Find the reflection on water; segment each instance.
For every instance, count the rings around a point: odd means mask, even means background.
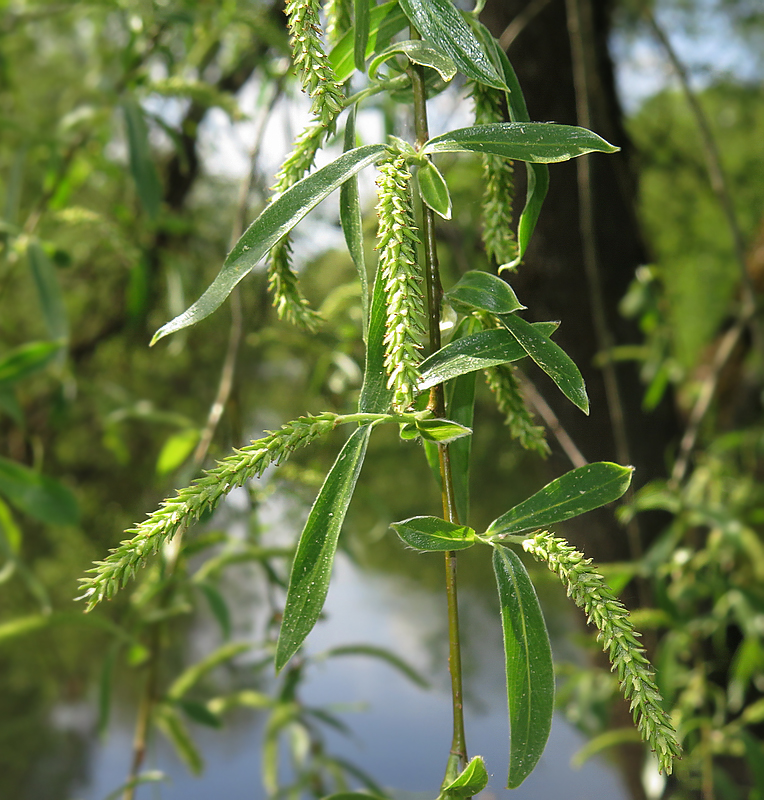
[[[426,692],[380,661],[366,657],[341,657],[310,669],[300,695],[306,704],[321,706],[363,704],[364,709],[337,712],[353,731],[351,739],[335,731],[327,734],[327,750],[342,755],[365,770],[382,785],[433,798],[442,779],[451,726],[446,663],[439,650],[445,621],[440,597],[409,584],[401,577],[363,572],[340,555],[326,606],[327,618],[309,637],[307,649],[314,654],[333,646],[359,642],[391,648],[432,679],[435,687]],[[221,732],[195,726],[194,734],[207,761],[202,778],[193,778],[160,737],[146,767],[160,769],[170,777],[170,783],[140,787],[137,800],[208,800],[219,796],[231,800],[251,800],[263,797],[259,768],[263,715],[240,712],[228,718]],[[510,796],[504,787],[508,757],[508,732],[499,621],[484,600],[464,590],[460,599],[467,642],[465,657],[468,702],[466,709],[467,740],[471,755],[483,754],[492,778],[483,798]],[[564,795],[567,800],[588,800],[596,796],[627,800],[616,771],[603,761],[592,760],[579,770],[569,767],[571,756],[583,745],[583,738],[556,716],[548,748],[536,770],[512,796],[516,800]],[[89,778],[70,794],[71,800],[101,800],[121,782],[129,767],[132,721],[128,716],[115,720],[106,743],[91,742]]]

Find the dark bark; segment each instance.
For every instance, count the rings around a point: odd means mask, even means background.
[[[551,186],[523,266],[509,280],[529,309],[528,317],[535,320],[556,319],[563,321],[555,339],[578,365],[584,376],[591,402],[591,414],[588,418],[566,401],[543,374],[531,376],[588,460],[617,460],[617,450],[610,419],[602,371],[592,363],[600,348],[593,320],[592,291],[587,280],[580,223],[579,192],[576,160],[550,166]],[[584,48],[596,74],[591,75],[589,109],[591,128],[622,149],[617,155],[590,155],[592,192],[595,211],[595,242],[607,324],[616,345],[641,341],[636,325],[620,316],[618,307],[639,265],[647,262],[646,250],[635,213],[636,183],[630,166],[632,147],[624,128],[608,47],[610,4],[604,0],[591,0],[592,33]],[[517,73],[533,120],[579,125],[565,0],[552,0],[520,31],[507,52]],[[677,423],[669,403],[647,416],[640,408],[644,389],[633,363],[616,368],[631,462],[636,468],[635,485],[665,474],[664,454],[677,435]],[[603,513],[595,526],[591,514],[570,532],[576,537],[586,528],[588,554],[599,560],[628,558],[625,535]],[[496,37],[527,7],[527,0],[489,0],[481,17]],[[550,468],[557,474],[570,466],[556,453]],[[524,187],[518,187],[518,197],[524,196]]]

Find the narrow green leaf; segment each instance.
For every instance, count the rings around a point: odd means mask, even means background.
[[[453,421],[436,418],[434,419],[417,420],[416,427],[423,439],[442,444],[446,444],[462,437],[472,435],[472,430]]]
[[[194,775],[200,775],[204,768],[204,761],[185,724],[176,709],[166,703],[162,703],[157,707],[156,716],[157,724],[167,738],[174,747],[178,756],[187,766]]]
[[[418,550],[425,551],[439,551],[462,550],[471,547],[475,542],[475,531],[470,527],[449,522],[440,518],[431,516],[417,516],[390,525],[405,543]]]
[[[465,768],[454,781],[442,788],[441,793],[459,797],[471,797],[477,794],[485,788],[488,782],[488,776],[483,758],[480,756],[473,757]]]
[[[224,301],[233,289],[274,245],[300,221],[304,216],[344,183],[350,177],[379,159],[386,149],[385,144],[363,146],[345,153],[329,164],[302,179],[268,205],[242,236],[228,255],[220,272],[198,301],[177,317],[164,325],[155,333],[151,343],[155,343],[169,334],[195,324],[213,313]]]
[[[434,164],[428,161],[418,169],[417,179],[420,196],[427,206],[446,220],[451,219],[452,208],[451,199],[445,179]]]
[[[229,640],[231,633],[231,621],[229,608],[223,596],[213,584],[208,582],[199,582],[197,584],[205,596],[211,611],[216,619],[220,627],[224,638]]]
[[[476,152],[493,154],[516,160],[543,163],[561,162],[592,152],[614,153],[620,149],[610,144],[596,134],[583,128],[552,123],[526,122],[506,122],[480,125],[450,131],[429,140],[420,151],[422,155],[440,152]]]
[[[408,20],[396,0],[390,1],[371,8],[369,19],[369,27],[365,53],[365,59],[384,47],[390,42],[391,38],[407,26]],[[355,32],[352,28],[339,41],[329,54],[329,60],[337,79],[341,83],[351,76],[355,67]]]
[[[201,660],[184,670],[175,680],[168,689],[167,694],[168,699],[175,701],[179,700],[207,674],[217,667],[231,660],[251,648],[251,644],[244,642],[232,642],[223,645]]]
[[[542,489],[492,522],[485,533],[494,535],[516,534],[545,527],[579,515],[614,501],[623,495],[630,483],[633,469],[609,462],[596,462],[573,470],[549,483]]]
[[[44,321],[50,338],[58,342],[67,340],[69,332],[68,317],[56,269],[52,261],[38,241],[34,240],[29,243],[27,251],[29,266],[35,283]]]
[[[554,706],[554,675],[551,648],[545,623],[535,591],[526,570],[516,553],[504,547],[494,548],[493,562],[500,602],[506,664],[507,693],[510,728],[510,758],[507,788],[516,789],[535,767],[545,747],[550,732]]]
[[[217,729],[222,728],[222,722],[218,716],[208,709],[206,705],[200,702],[184,700],[177,700],[176,704],[186,715],[190,719],[199,724]]]
[[[374,80],[377,71],[383,63],[397,55],[404,55],[413,63],[428,67],[437,71],[444,82],[450,82],[456,74],[457,68],[453,61],[446,55],[430,46],[421,40],[408,40],[392,44],[380,52],[373,60],[369,66],[369,77]]]
[[[559,346],[550,339],[544,336],[531,324],[514,314],[505,314],[498,317],[499,321],[508,329],[531,358],[541,369],[549,375],[566,397],[586,414],[589,414],[589,401],[583,379],[577,366]]]
[[[435,385],[475,371],[519,360],[528,356],[514,336],[507,329],[495,329],[479,331],[469,336],[451,342],[423,361],[420,366],[421,380],[417,388],[423,391]],[[533,327],[543,336],[548,337],[557,329],[557,322],[533,323]]]
[[[73,494],[57,480],[41,474],[12,460],[0,457],[0,492],[19,510],[45,523],[56,525],[76,524],[79,519],[79,508]]]
[[[385,413],[390,409],[392,401],[392,391],[387,385],[387,375],[384,362],[385,352],[386,318],[386,295],[384,281],[381,276],[382,263],[380,259],[373,289],[363,382],[359,400],[359,411],[365,413]]]
[[[324,657],[361,656],[375,658],[383,661],[400,672],[414,683],[422,688],[430,688],[430,682],[409,664],[404,660],[388,649],[370,645],[361,644],[359,645],[345,645],[333,648],[324,653]]]
[[[340,222],[348,249],[358,275],[361,289],[362,323],[363,327],[362,331],[363,341],[367,341],[369,321],[369,289],[364,250],[363,229],[363,222],[359,195],[357,175],[353,175],[340,186]],[[349,151],[355,147],[355,128],[357,104],[350,109],[347,117],[344,134],[344,153]]]
[[[130,169],[142,207],[152,221],[158,217],[161,203],[161,185],[152,156],[148,138],[148,129],[143,112],[138,102],[131,98],[127,98],[122,105],[125,119],[129,153]]]
[[[501,89],[506,87],[477,38],[460,13],[450,0],[399,0],[401,7],[413,26],[426,40],[452,59],[461,72],[468,77],[481,83]]]
[[[16,382],[42,369],[50,363],[63,346],[63,342],[40,341],[42,342],[31,342],[14,349],[0,359],[0,381],[9,383]]]
[[[348,439],[327,476],[312,508],[300,539],[292,567],[275,659],[276,671],[280,671],[297,651],[318,620],[327,594],[339,535],[363,462],[372,426],[367,425],[357,429]]]
[[[497,315],[508,314],[526,308],[518,300],[514,292],[507,282],[497,276],[487,272],[475,270],[471,270],[462,275],[458,282],[446,293],[445,298],[459,313],[470,313],[474,310],[484,310]]]
[[[354,64],[356,69],[363,73],[365,69],[366,49],[368,44],[370,28],[370,2],[373,0],[354,0]]]
[[[0,550],[5,556],[17,555],[20,553],[22,542],[22,534],[21,530],[14,520],[11,510],[4,501],[0,498]]]

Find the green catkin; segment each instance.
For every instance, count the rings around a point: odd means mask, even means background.
[[[214,509],[223,497],[252,478],[260,477],[268,466],[282,463],[296,450],[309,444],[332,430],[338,422],[338,415],[327,412],[316,416],[304,416],[286,424],[279,429],[237,451],[186,487],[179,490],[176,496],[168,499],[143,522],[128,530],[132,537],[113,549],[104,561],[97,562],[88,577],[81,579],[82,599],[87,600],[87,611],[91,609],[102,600],[111,598],[162,545],[205,513]]]
[[[682,755],[674,727],[662,706],[662,700],[654,681],[652,668],[639,643],[627,610],[614,595],[602,576],[591,567],[591,559],[586,558],[565,541],[547,532],[540,532],[522,542],[523,548],[548,566],[567,587],[568,594],[598,629],[598,637],[618,677],[623,695],[629,700],[635,723],[643,738],[649,743],[656,754],[661,770],[671,775],[674,760]]]
[[[418,366],[421,361],[421,348],[420,339],[424,332],[422,321],[424,305],[419,268],[417,263],[416,248],[419,241],[416,231],[410,185],[412,176],[404,156],[396,151],[391,151],[390,156],[379,164],[377,212],[379,219],[377,248],[380,252],[380,278],[385,286],[386,300],[385,366],[388,377],[388,388],[393,389],[393,407],[398,410],[405,410],[413,402],[420,375]]]
[[[499,410],[504,416],[505,424],[509,428],[511,436],[517,441],[523,449],[536,452],[545,457],[551,451],[546,440],[544,427],[536,425],[522,395],[515,373],[515,368],[509,363],[484,370],[487,385],[493,394]],[[478,312],[474,314],[484,329],[491,329],[499,326],[490,314]]]
[[[536,452],[543,456],[549,455],[550,449],[545,437],[545,427],[535,425],[531,414],[526,406],[512,365],[508,364],[489,368],[484,371],[487,384],[494,396],[499,410],[504,416],[506,424],[510,431],[511,436],[518,442],[523,449]]]
[[[324,127],[330,127],[343,107],[344,97],[341,84],[337,80],[323,47],[319,17],[320,7],[320,0],[288,0],[286,7],[293,65],[299,70],[303,87],[312,100],[312,113]]]
[[[483,154],[484,191],[482,205],[483,226],[482,237],[485,250],[489,258],[495,259],[499,266],[513,262],[517,255],[517,241],[512,225],[514,194],[514,166],[511,160],[495,155]],[[474,82],[471,94],[475,105],[475,124],[487,124],[505,121],[501,103],[501,94],[493,88]]]

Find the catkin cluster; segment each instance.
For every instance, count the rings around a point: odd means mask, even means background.
[[[484,191],[482,205],[483,228],[482,237],[487,255],[501,265],[513,262],[517,255],[517,241],[512,225],[514,194],[514,166],[511,160],[491,154],[483,154]],[[475,124],[486,124],[505,121],[501,103],[501,94],[491,87],[474,81],[471,94],[475,105]]]
[[[281,463],[295,451],[331,431],[336,424],[337,415],[328,412],[315,416],[301,417],[234,453],[187,487],[179,490],[176,496],[168,499],[142,523],[126,531],[134,535],[111,551],[106,560],[98,562],[81,581],[81,599],[86,599],[88,611],[102,600],[112,597],[135,573],[138,568],[167,541],[204,513],[213,510],[224,496],[250,479],[261,476],[269,465]]]
[[[424,303],[416,254],[416,248],[419,241],[415,224],[410,186],[412,176],[404,156],[392,150],[390,156],[379,164],[377,213],[379,221],[377,249],[380,253],[380,277],[385,288],[386,302],[385,366],[388,377],[388,388],[393,390],[393,407],[401,412],[411,405],[420,376],[418,367],[421,360],[422,317],[424,313]]]
[[[643,739],[649,742],[657,756],[661,770],[671,775],[674,758],[680,757],[681,751],[671,721],[662,707],[662,700],[654,681],[652,668],[639,643],[627,610],[613,594],[602,576],[590,567],[592,562],[562,539],[557,538],[548,532],[540,532],[522,542],[523,548],[539,560],[544,561],[567,587],[568,595],[587,613],[588,621],[597,627],[599,640],[619,678],[621,689],[626,699],[631,700],[630,708]]]

